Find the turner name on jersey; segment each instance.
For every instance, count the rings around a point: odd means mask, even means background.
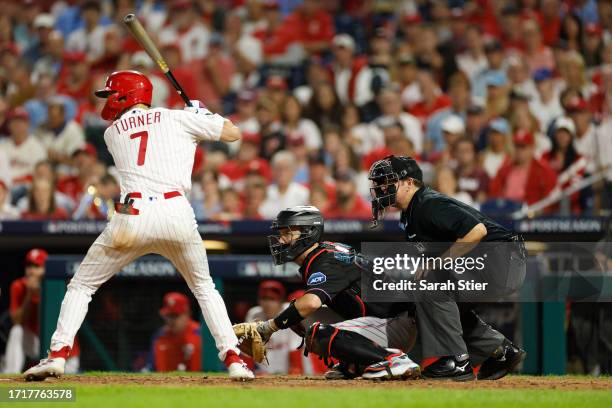
[[[106,130],[104,137],[120,176],[121,193],[140,192],[154,194],[162,194],[169,191],[189,192],[191,188],[191,175],[196,147],[199,142],[207,140],[216,141],[220,139],[225,119],[219,115],[203,115],[192,112],[159,108],[145,110],[135,108],[125,113]]]

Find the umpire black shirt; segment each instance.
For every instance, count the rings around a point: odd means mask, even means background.
[[[401,213],[400,227],[405,230],[406,240],[410,242],[444,242],[451,243],[464,236],[480,223],[484,224],[487,230],[487,234],[480,242],[505,242],[512,241],[515,234],[502,226],[472,207],[440,193],[428,187],[421,187],[414,195],[407,209]]]

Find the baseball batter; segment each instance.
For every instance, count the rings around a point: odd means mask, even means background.
[[[191,188],[191,173],[197,143],[204,140],[231,142],[240,139],[240,130],[229,121],[200,107],[188,107],[181,111],[161,108],[151,108],[152,84],[146,76],[136,71],[117,71],[108,76],[105,88],[97,91],[96,96],[107,99],[101,115],[104,119],[113,121],[105,132],[104,138],[120,175],[121,203],[116,203],[116,213],[92,246],[69,284],[61,308],[56,330],[51,340],[49,357],[24,373],[26,380],[42,380],[50,376],[62,376],[76,334],[84,319],[92,296],[100,286],[128,264],[141,256],[151,253],[159,254],[170,260],[183,277],[200,305],[206,323],[215,339],[219,357],[227,367],[231,378],[241,380],[253,379],[253,374],[238,356],[237,339],[233,331],[224,303],[210,276],[206,254],[192,209],[186,197]]]

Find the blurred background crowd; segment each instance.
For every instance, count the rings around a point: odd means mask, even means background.
[[[195,159],[191,197],[197,218],[215,220],[268,219],[285,207],[310,203],[319,207],[327,218],[370,219],[367,169],[375,161],[391,154],[414,156],[423,165],[425,182],[446,194],[493,214],[508,214],[549,197],[560,197],[540,206],[545,214],[601,214],[610,208],[612,176],[612,0],[228,0],[99,0],[0,1],[0,220],[106,219],[120,190],[113,163],[102,136],[109,123],[98,117],[102,102],[91,91],[101,87],[110,71],[133,68],[148,74],[154,85],[153,105],[181,109],[184,104],[122,24],[123,16],[134,11],[160,47],[174,74],[192,99],[202,100],[210,110],[231,118],[243,130],[243,140],[235,144],[209,143],[198,147]]]

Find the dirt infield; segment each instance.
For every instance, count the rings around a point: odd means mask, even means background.
[[[158,387],[232,387],[255,388],[275,388],[279,387],[290,388],[321,388],[325,387],[334,388],[366,388],[370,387],[401,388],[435,388],[458,389],[548,389],[571,390],[612,390],[612,378],[574,377],[554,377],[510,376],[497,381],[474,381],[459,383],[448,381],[438,381],[424,380],[373,382],[359,379],[355,380],[346,380],[328,381],[320,377],[286,376],[273,376],[261,377],[251,382],[245,383],[236,383],[222,376],[190,375],[173,374],[169,375],[157,374],[153,375],[141,374],[98,374],[94,375],[68,375],[58,379],[50,378],[40,385],[49,386],[67,383],[78,385],[136,385]],[[0,385],[26,384],[20,378],[0,378]]]

